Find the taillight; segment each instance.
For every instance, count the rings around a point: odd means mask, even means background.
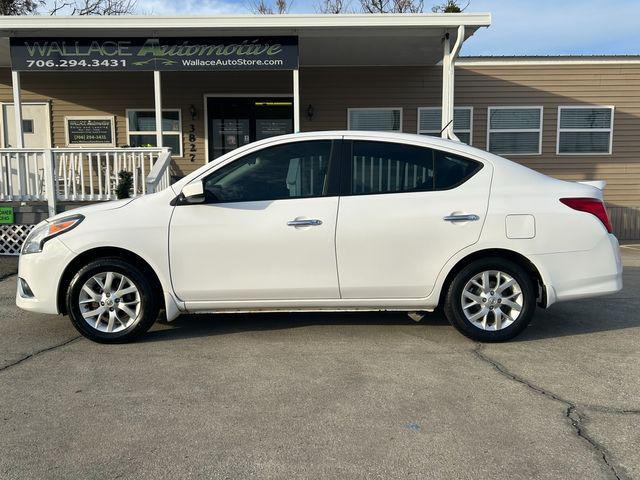
[[[609,220],[607,212],[603,203],[601,200],[594,198],[563,198],[559,201],[575,210],[586,212],[594,215],[602,222],[608,232],[612,234],[612,227]]]

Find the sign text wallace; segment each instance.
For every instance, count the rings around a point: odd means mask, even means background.
[[[12,69],[22,71],[120,71],[127,70],[150,71],[155,70],[171,71],[260,70],[290,70],[298,67],[298,42],[296,37],[207,37],[151,38],[132,37],[128,38],[10,38]]]

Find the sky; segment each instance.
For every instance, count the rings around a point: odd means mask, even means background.
[[[489,12],[493,15],[491,28],[480,30],[464,44],[462,55],[495,55],[640,54],[640,0],[471,0],[466,12]],[[138,0],[137,6],[141,13],[162,15],[237,14],[250,12],[250,0]],[[295,0],[290,13],[315,13],[318,0]],[[425,0],[425,11],[429,11],[432,4],[440,3],[441,0]],[[358,5],[359,0],[353,0],[353,8]],[[461,0],[462,5],[468,0]]]

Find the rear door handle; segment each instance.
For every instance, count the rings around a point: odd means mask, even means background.
[[[322,221],[318,219],[299,219],[301,220],[296,220],[288,221],[287,224],[288,226],[292,226],[296,227],[301,226],[317,226],[322,225]]]
[[[481,218],[477,215],[473,214],[461,214],[457,215],[450,215],[443,218],[444,221],[452,222],[471,221],[476,221],[480,219]]]

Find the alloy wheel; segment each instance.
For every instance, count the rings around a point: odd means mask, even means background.
[[[461,297],[462,310],[468,321],[478,329],[496,331],[506,328],[515,322],[522,312],[523,306],[523,295],[521,286],[510,274],[497,270],[487,270],[474,275],[464,286]]]
[[[117,272],[109,271],[99,273],[89,278],[82,287],[78,301],[81,314],[88,325],[99,331],[109,333],[116,333],[131,327],[140,319],[141,299],[138,287],[126,276]]]

